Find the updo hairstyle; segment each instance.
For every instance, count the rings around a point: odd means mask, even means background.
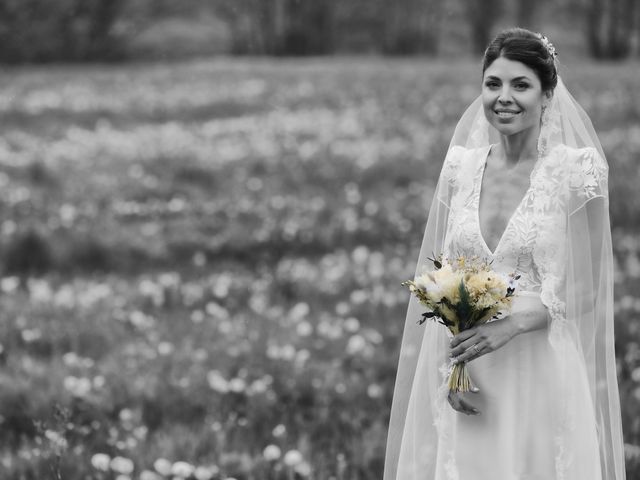
[[[503,57],[510,60],[521,62],[536,72],[541,83],[542,90],[546,92],[553,91],[557,84],[557,72],[554,58],[538,34],[523,28],[510,28],[499,33],[486,49],[483,62],[483,74],[490,65],[498,58]]]

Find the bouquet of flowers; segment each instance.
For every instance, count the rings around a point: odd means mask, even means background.
[[[453,263],[441,256],[429,260],[433,263],[434,269],[423,273],[411,281],[402,282],[402,286],[408,286],[411,293],[415,295],[421,304],[428,308],[417,323],[422,324],[431,317],[448,328],[453,336],[498,317],[502,313],[509,310],[519,276],[515,274],[503,275],[492,270],[490,264],[475,257],[470,259],[460,256]],[[448,384],[450,390],[464,392],[471,390],[471,381],[464,363],[454,365],[451,371]]]

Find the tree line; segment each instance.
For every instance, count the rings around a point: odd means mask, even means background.
[[[345,52],[372,52],[386,54],[439,54],[444,42],[464,37],[473,53],[481,52],[494,34],[497,21],[507,15],[517,25],[531,28],[561,12],[574,18],[575,24],[583,33],[589,53],[595,58],[622,59],[633,55],[640,38],[640,2],[635,0],[542,0],[535,2],[528,0],[190,0],[175,2],[168,0],[0,0],[0,62],[76,61],[122,59],[128,56],[130,42],[139,30],[159,18],[175,15],[196,17],[206,11],[222,21],[228,31],[230,52],[236,54],[267,55],[318,55]],[[442,26],[448,21],[447,32]]]

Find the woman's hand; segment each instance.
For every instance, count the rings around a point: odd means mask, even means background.
[[[509,320],[509,316],[507,318],[487,323],[463,332],[453,337],[450,343],[451,349],[450,355],[453,359],[454,364],[471,361],[483,355],[498,349],[512,339],[518,332],[517,325]]]
[[[513,324],[505,320],[497,320],[460,333],[452,338],[451,343],[451,355],[453,358],[453,363],[467,362],[499,348],[505,344],[517,334],[517,330]],[[449,403],[454,410],[469,415],[479,415],[480,411],[467,399],[465,393],[450,390],[447,398]],[[471,393],[478,393],[479,389],[472,385]]]
[[[470,403],[468,401],[465,397],[465,393],[450,390],[447,398],[449,403],[453,409],[459,412],[463,413],[467,415],[479,415],[480,411]],[[471,393],[478,393],[479,389],[475,388]]]
[[[464,331],[453,337],[450,343],[453,363],[468,362],[500,348],[516,335],[544,328],[548,325],[549,317],[548,311],[538,296],[524,296],[515,298],[511,315],[504,318],[483,324],[477,327]]]

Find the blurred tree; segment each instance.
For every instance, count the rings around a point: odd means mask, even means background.
[[[225,20],[231,28],[232,40],[232,52],[242,54],[291,54],[295,55],[327,53],[333,51],[333,0],[319,2],[303,0],[215,0],[214,8],[215,13]]]
[[[638,10],[638,0],[588,0],[587,10],[586,33],[587,41],[591,55],[596,58],[621,59],[628,57],[631,52],[634,36],[638,35],[637,30],[640,26],[637,18]]]
[[[438,42],[441,31],[440,27],[442,16],[442,2],[438,0],[398,0],[394,2],[386,2],[383,7],[383,12],[386,28],[386,34],[384,40],[383,50],[388,53],[395,54],[404,54],[423,53],[436,54],[438,50]]]
[[[216,13],[231,26],[232,38],[232,50],[236,53],[301,55],[332,53],[339,50],[356,51],[378,51],[394,54],[437,53],[443,0],[399,0],[392,2],[381,0],[350,0],[346,1],[326,0],[320,2],[308,0],[215,0]]]
[[[536,7],[539,7],[541,2],[532,2],[529,0],[518,0],[516,6],[516,24],[521,27],[528,28],[532,28],[536,11]]]
[[[471,48],[474,53],[482,54],[490,41],[493,32],[493,28],[502,13],[502,4],[501,0],[464,0],[464,4],[466,9],[466,15],[470,25],[471,31]]]
[[[335,9],[332,0],[327,0],[320,2],[315,1],[287,0],[275,0],[278,7],[276,28],[277,38],[277,53],[301,55],[308,54],[322,54],[332,52],[334,48],[333,35],[334,17],[333,13]]]
[[[0,0],[0,60],[4,62],[101,60],[125,57],[126,46],[127,26],[131,24],[133,16],[129,14],[140,2],[139,0],[58,0],[54,2],[47,0]]]

